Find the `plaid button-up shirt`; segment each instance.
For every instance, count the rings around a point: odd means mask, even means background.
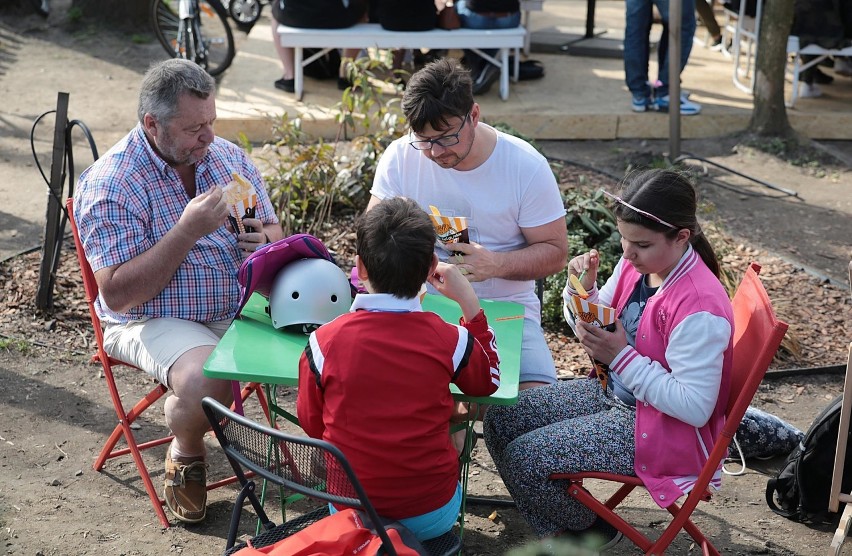
[[[75,216],[86,256],[94,271],[128,261],[154,246],[176,225],[189,199],[179,175],[152,148],[138,124],[130,133],[81,174],[75,198]],[[239,295],[237,272],[242,260],[235,235],[222,226],[212,233],[199,239],[164,290],[152,299],[124,313],[113,312],[99,296],[95,306],[100,317],[105,323],[122,323],[145,318],[170,317],[202,322],[227,320],[234,317]],[[232,143],[217,137],[202,160],[196,164],[196,193],[200,194],[217,186],[223,186],[232,180],[232,172],[238,172],[253,184],[257,192],[256,218],[267,224],[278,222],[260,174],[244,151]]]

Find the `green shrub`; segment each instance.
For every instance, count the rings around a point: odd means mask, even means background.
[[[336,105],[339,128],[336,139],[330,142],[311,137],[302,130],[301,115],[291,119],[286,113],[273,123],[273,142],[267,145],[259,156],[265,163],[264,175],[273,205],[278,213],[285,235],[296,233],[308,233],[316,235],[328,221],[333,211],[361,211],[366,207],[377,161],[389,143],[402,134],[403,126],[397,98],[386,99],[382,84],[375,84],[380,70],[389,71],[386,61],[362,58],[354,61],[347,60],[347,74],[353,86],[343,92],[341,102]],[[243,147],[250,151],[252,147],[243,139]]]
[[[620,237],[617,230],[615,217],[606,204],[600,191],[589,192],[579,188],[569,188],[563,194],[563,199],[566,209],[566,221],[568,232],[568,247],[569,259],[593,248],[599,250],[600,258],[599,277],[606,278],[611,274],[621,254]],[[564,319],[562,307],[562,291],[567,280],[567,268],[545,279],[542,309],[542,324],[549,329],[566,332],[570,330]]]

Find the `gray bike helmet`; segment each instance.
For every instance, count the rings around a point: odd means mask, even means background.
[[[344,272],[329,260],[318,258],[310,258],[292,262],[283,267],[275,277],[269,296],[269,312],[274,328],[294,327],[307,333],[349,311],[352,299],[350,285]]]

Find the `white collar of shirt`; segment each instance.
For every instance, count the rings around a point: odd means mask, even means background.
[[[360,293],[356,295],[349,312],[360,310],[387,312],[422,312],[422,307],[418,297],[408,298],[401,298],[388,294],[384,293],[364,294]]]

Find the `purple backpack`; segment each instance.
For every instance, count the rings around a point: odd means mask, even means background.
[[[267,245],[256,251],[243,261],[238,272],[238,280],[240,287],[240,302],[237,311],[238,316],[253,292],[257,291],[268,298],[275,278],[279,271],[290,262],[307,258],[321,258],[335,262],[328,250],[320,240],[310,234],[296,234]]]

